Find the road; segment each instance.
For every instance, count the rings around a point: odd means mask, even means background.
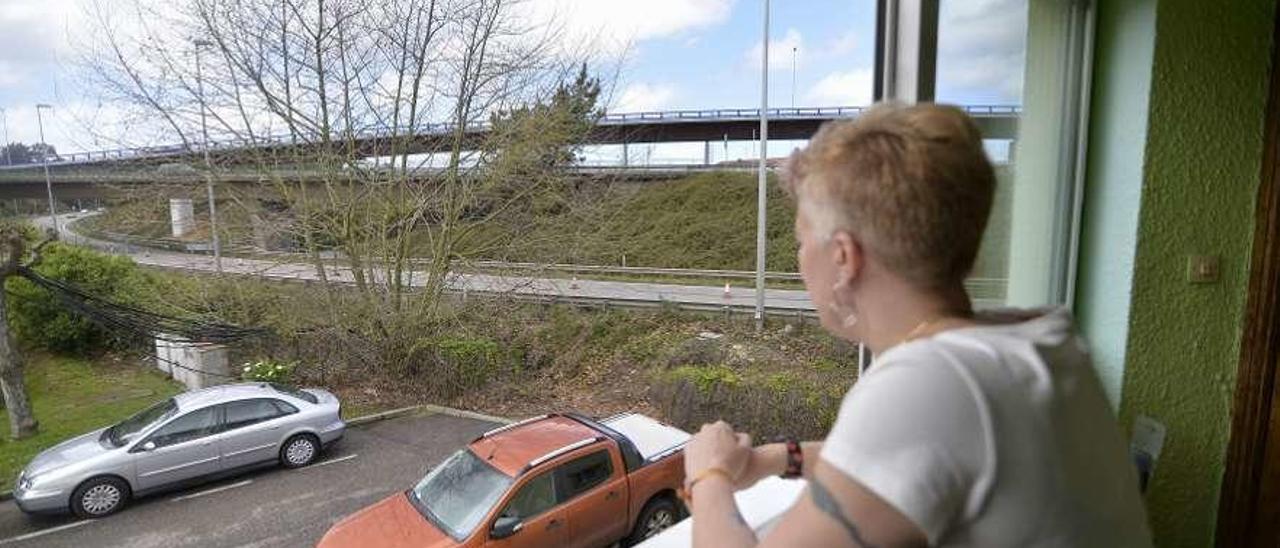
[[[735,288],[727,296],[722,287],[591,280],[575,280],[482,274],[455,273],[450,275],[449,289],[459,293],[468,292],[510,295],[533,298],[575,299],[623,304],[668,302],[680,305],[710,309],[728,306],[741,309],[754,307],[755,301],[754,289]],[[62,238],[66,241],[130,256],[137,263],[150,266],[206,272],[216,272],[215,259],[206,255],[144,249],[88,238],[67,230],[69,223],[93,214],[59,214]],[[314,265],[258,259],[223,258],[223,270],[228,273],[291,281],[318,281],[319,277]],[[810,313],[814,309],[806,291],[796,290],[766,289],[765,294],[766,307],[772,313]],[[326,273],[331,282],[353,283],[353,276],[349,268],[333,266],[327,268]],[[409,273],[409,285],[421,286],[425,280],[423,273]],[[50,229],[52,225],[50,217],[37,217],[36,224]]]
[[[482,432],[497,426],[493,423],[438,414],[420,414],[355,427],[315,465],[295,470],[272,468],[184,490],[148,497],[112,516],[98,520],[76,520],[70,517],[28,517],[11,500],[0,504],[0,547],[129,547],[133,548],[230,547],[312,547],[335,521],[367,505],[412,486],[430,468]]]

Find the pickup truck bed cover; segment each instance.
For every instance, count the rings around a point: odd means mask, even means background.
[[[666,455],[675,450],[683,447],[692,436],[688,433],[640,414],[623,414],[601,421],[604,425],[630,439],[633,443],[643,459],[647,462]]]

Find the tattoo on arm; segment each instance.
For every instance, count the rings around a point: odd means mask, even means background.
[[[745,528],[749,528],[750,527],[735,506],[730,512],[730,517],[735,524]]]
[[[857,546],[863,548],[876,548],[865,540],[856,524],[843,512],[838,502],[824,485],[815,478],[810,481],[809,488],[810,497],[819,510],[836,520],[846,531]]]

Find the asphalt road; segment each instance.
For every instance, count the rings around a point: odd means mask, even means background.
[[[428,469],[484,431],[497,426],[493,423],[437,414],[421,414],[349,428],[344,439],[330,449],[317,464],[297,470],[269,468],[249,474],[138,500],[117,514],[100,520],[77,520],[70,517],[33,517],[24,515],[11,500],[0,504],[0,547],[88,547],[175,548],[192,546],[207,547],[312,547],[335,521],[391,494],[411,487]]]
[[[713,308],[728,306],[747,308],[755,305],[754,289],[738,287],[726,295],[722,287],[596,280],[574,280],[483,274],[452,273],[449,278],[449,290],[460,293],[471,292],[494,293],[543,298],[578,298],[595,300],[632,301],[651,303],[667,302]],[[68,224],[94,214],[59,214],[59,228],[65,241],[114,253],[127,255],[137,263],[157,267],[205,272],[216,272],[215,260],[207,255],[145,249],[88,238],[68,230]],[[223,258],[223,272],[274,279],[297,281],[317,281],[319,277],[313,265],[264,259]],[[804,313],[814,308],[805,290],[766,289],[765,295],[766,306],[772,310]],[[352,284],[354,277],[349,268],[335,266],[326,269],[329,281]],[[423,286],[426,274],[411,271],[406,280],[410,286]],[[41,227],[52,228],[52,217],[43,216],[33,219]],[[382,276],[381,271],[375,271],[375,276]]]

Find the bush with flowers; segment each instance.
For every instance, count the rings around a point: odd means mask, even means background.
[[[242,366],[241,377],[245,380],[249,381],[283,383],[287,383],[297,363],[286,363],[268,359],[260,359],[252,362],[245,362]]]

